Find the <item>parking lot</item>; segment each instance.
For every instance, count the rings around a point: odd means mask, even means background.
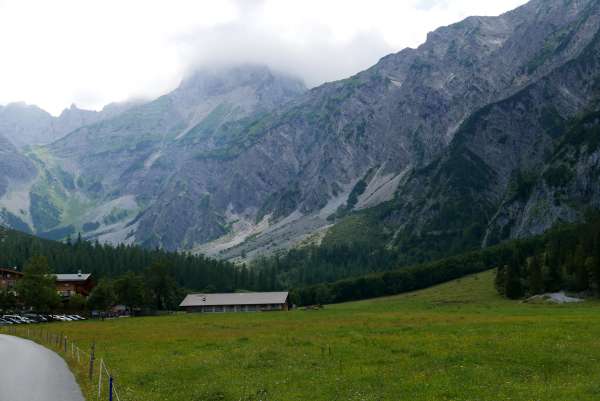
[[[52,314],[19,313],[20,314],[10,314],[0,315],[0,326],[18,325],[25,324],[34,324],[47,323],[55,321],[64,322],[85,320],[88,318],[78,315]]]

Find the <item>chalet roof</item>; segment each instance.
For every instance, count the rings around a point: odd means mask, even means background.
[[[87,273],[86,274],[80,273],[76,273],[74,274],[55,274],[56,278],[56,281],[84,281],[88,280],[91,276],[91,274]]]
[[[251,293],[231,293],[209,294],[188,294],[179,307],[210,306],[235,305],[249,305],[272,304],[281,304],[285,303],[288,297],[288,292],[255,292]]]
[[[4,268],[0,267],[0,272],[2,272],[14,274],[21,276],[23,275],[23,273],[12,268]]]

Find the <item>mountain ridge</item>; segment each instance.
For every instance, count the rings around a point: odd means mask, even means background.
[[[499,203],[520,170],[543,168],[545,152],[553,153],[555,139],[567,132],[563,122],[592,105],[595,88],[573,74],[583,53],[588,55],[594,67],[597,54],[592,51],[600,24],[598,2],[591,0],[536,0],[498,17],[473,17],[430,33],[425,44],[384,57],[374,66],[346,79],[322,85],[307,91],[298,81],[257,66],[232,67],[221,71],[205,71],[184,81],[178,89],[149,103],[140,104],[113,117],[77,129],[52,144],[31,149],[27,157],[38,167],[38,180],[29,191],[37,201],[50,198],[50,204],[39,206],[34,231],[64,233],[82,230],[87,237],[116,242],[136,242],[146,246],[202,252],[225,258],[253,258],[306,243],[321,243],[335,229],[368,213],[387,246],[408,247],[422,239],[422,232],[443,233],[450,238],[441,242],[449,249],[477,246],[496,236],[490,216],[496,214],[496,226],[521,225],[520,233],[538,232],[527,227],[528,216],[499,218],[516,212],[499,212]],[[495,129],[504,133],[497,138],[486,130],[482,118],[492,112]],[[522,124],[552,130],[553,134],[535,135],[516,125],[521,117]],[[563,90],[574,84],[572,89],[588,94],[586,99],[570,96]],[[510,100],[525,92],[534,99],[525,104]],[[581,218],[581,211],[563,212],[570,219]],[[490,148],[485,142],[491,138],[505,141]],[[547,83],[549,77],[565,84],[561,87]],[[559,215],[554,215],[539,227],[548,227]],[[523,166],[511,160],[512,156],[524,158]],[[508,229],[508,236],[517,236],[519,230]],[[487,193],[477,193],[478,185],[486,188]],[[463,196],[462,191],[476,194],[475,198]],[[445,210],[455,208],[452,219]],[[523,205],[505,206],[517,210]]]

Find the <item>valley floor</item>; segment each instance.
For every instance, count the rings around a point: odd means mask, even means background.
[[[113,369],[123,391],[122,400],[168,401],[265,400],[283,401],[454,400],[599,400],[600,393],[600,303],[594,301],[568,305],[532,305],[500,299],[493,290],[493,273],[487,272],[419,292],[388,298],[330,306],[320,311],[294,311],[283,313],[192,315],[56,324],[54,329],[81,343],[96,342],[99,353]]]

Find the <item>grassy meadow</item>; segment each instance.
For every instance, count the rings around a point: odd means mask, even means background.
[[[102,322],[54,323],[48,327],[86,345],[96,341],[99,356],[105,358],[119,385],[122,401],[164,401],[271,400],[275,401],[466,400],[524,400],[600,400],[600,303],[593,301],[575,305],[532,305],[501,299],[493,290],[493,273],[487,272],[418,292],[393,297],[329,306],[322,310],[248,314],[178,315],[158,317],[120,319]],[[96,399],[90,386],[84,385],[90,400]]]

